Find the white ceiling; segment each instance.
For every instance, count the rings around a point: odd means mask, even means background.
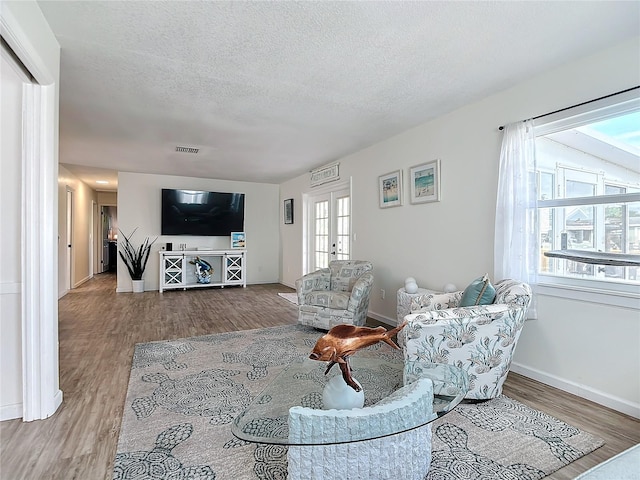
[[[640,2],[538,1],[520,2],[283,2],[39,1],[40,6],[61,46],[60,110],[60,162],[83,178],[95,168],[122,171],[279,183],[525,80],[531,76],[640,34]],[[197,155],[174,152],[177,145],[201,148]]]

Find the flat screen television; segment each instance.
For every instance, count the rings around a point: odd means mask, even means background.
[[[223,193],[192,190],[162,189],[161,235],[229,236],[233,232],[244,232],[244,193]]]

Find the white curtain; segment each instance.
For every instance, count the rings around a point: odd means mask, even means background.
[[[539,245],[537,229],[537,190],[534,129],[532,120],[505,125],[500,159],[496,211],[494,254],[494,275],[496,280],[509,278],[526,282],[534,289],[537,282],[537,270],[539,263]],[[535,302],[533,300],[528,313],[529,318],[536,318]]]

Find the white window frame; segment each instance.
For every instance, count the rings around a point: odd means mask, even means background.
[[[627,308],[640,309],[640,290],[637,284],[618,282],[609,280],[585,279],[560,276],[539,272],[537,285],[535,289],[538,294],[571,299],[578,301],[617,306]],[[536,137],[542,136],[640,110],[640,98],[637,91],[633,90],[617,96],[604,99],[538,119],[534,123]],[[640,194],[630,193],[604,196],[598,181],[596,197],[588,197],[594,204],[609,203],[621,203],[621,201],[640,201]],[[555,191],[553,199],[538,201],[538,208],[547,208],[585,202],[585,198],[558,199]],[[546,171],[544,168],[537,171]],[[604,177],[604,183],[608,183]]]

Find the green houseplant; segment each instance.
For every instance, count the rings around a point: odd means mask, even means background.
[[[128,269],[133,285],[134,292],[140,292],[144,291],[143,275],[145,271],[151,248],[157,239],[157,237],[151,242],[149,237],[145,237],[144,242],[137,248],[131,240],[137,229],[137,227],[129,236],[125,235],[120,229],[121,240],[118,241],[122,246],[119,254]]]

